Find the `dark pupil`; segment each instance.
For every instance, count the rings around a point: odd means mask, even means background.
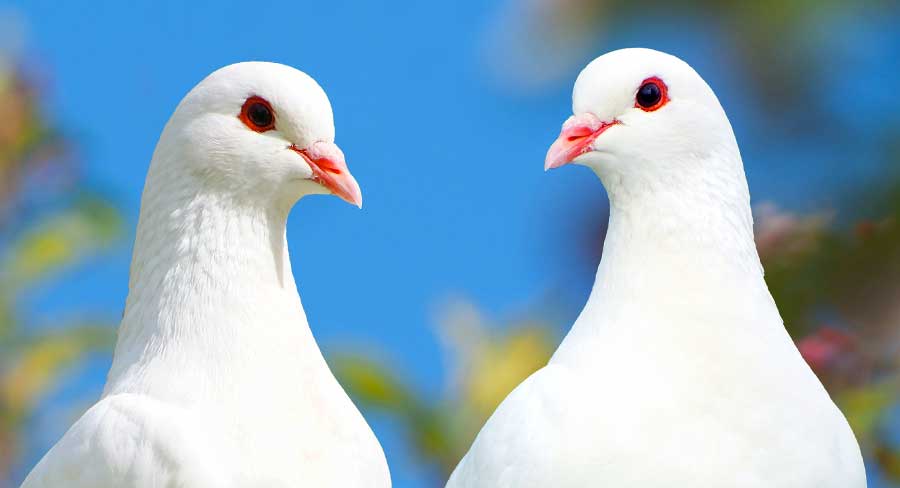
[[[637,101],[642,107],[649,108],[656,104],[660,99],[661,95],[661,91],[658,85],[654,83],[646,83],[640,87],[636,97]]]
[[[260,127],[264,127],[269,126],[272,122],[272,115],[269,109],[264,104],[258,103],[253,103],[248,109],[248,116],[252,123]]]

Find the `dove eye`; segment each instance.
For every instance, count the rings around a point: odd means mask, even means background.
[[[668,102],[667,87],[665,83],[660,79],[656,77],[651,77],[643,81],[635,96],[635,107],[640,108],[646,112],[654,111],[660,108]]]
[[[266,132],[275,128],[275,119],[274,112],[269,102],[262,98],[257,96],[251,96],[243,104],[239,118],[248,128],[257,132]]]

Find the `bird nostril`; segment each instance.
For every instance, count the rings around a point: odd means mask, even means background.
[[[576,127],[571,127],[563,132],[568,134],[566,138],[567,142],[574,142],[587,137],[591,135],[594,131],[590,127],[582,126],[574,126]]]

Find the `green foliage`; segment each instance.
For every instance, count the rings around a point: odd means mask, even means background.
[[[59,133],[39,112],[35,89],[21,73],[0,70],[0,114],[5,122],[0,131],[0,486],[6,486],[9,470],[17,462],[23,425],[45,394],[55,386],[58,377],[89,354],[109,351],[114,342],[114,329],[107,324],[81,320],[64,321],[52,327],[32,327],[41,317],[23,316],[16,306],[20,298],[64,268],[75,265],[83,258],[112,244],[120,233],[121,220],[117,211],[101,197],[78,190],[72,185],[52,188],[62,193],[56,197],[65,204],[51,208],[34,208],[21,202],[27,199],[26,182],[40,179],[48,173],[67,175],[72,172],[64,150],[67,145]]]
[[[21,289],[35,283],[53,272],[78,260],[86,253],[109,245],[118,234],[121,222],[117,211],[105,202],[95,197],[86,196],[76,200],[68,207],[45,217],[22,232],[10,246],[2,260],[4,272],[0,286],[7,290]]]
[[[433,399],[409,386],[401,373],[366,355],[342,353],[331,358],[336,376],[355,401],[366,407],[390,413],[403,423],[408,439],[423,460],[436,467],[445,478],[466,452],[483,424],[501,401],[527,376],[547,363],[558,339],[549,324],[522,321],[497,326],[486,323],[474,307],[464,302],[458,302],[449,308],[441,326],[452,373],[449,377],[442,397]]]

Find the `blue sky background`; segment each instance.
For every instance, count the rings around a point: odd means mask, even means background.
[[[228,63],[264,59],[292,65],[310,74],[326,89],[334,108],[338,142],[362,188],[365,204],[362,212],[334,198],[312,197],[300,201],[290,218],[288,234],[294,269],[313,332],[326,352],[350,344],[377,351],[406,372],[417,387],[437,395],[445,382],[442,352],[433,327],[436,310],[449,296],[466,295],[495,318],[515,314],[541,298],[549,288],[571,278],[572,224],[585,208],[606,205],[602,186],[587,169],[576,168],[545,174],[542,167],[544,153],[570,111],[570,89],[580,65],[610,49],[633,46],[653,47],[684,57],[713,85],[730,116],[742,148],[754,201],[774,200],[791,208],[808,209],[830,207],[844,186],[877,177],[882,167],[846,164],[847,156],[864,163],[865,135],[878,129],[883,118],[865,115],[900,108],[892,91],[900,62],[900,39],[894,19],[834,19],[841,35],[823,37],[823,49],[840,61],[828,80],[815,80],[815,95],[829,98],[836,114],[850,119],[862,138],[855,147],[836,147],[816,138],[771,137],[777,114],[763,113],[733,69],[709,53],[718,36],[715,26],[694,18],[614,26],[581,63],[540,89],[523,89],[490,69],[492,32],[503,27],[504,3],[464,0],[453,2],[217,2],[69,2],[30,0],[11,4],[25,26],[26,53],[48,72],[52,84],[46,108],[80,143],[89,183],[110,195],[128,219],[122,245],[49,283],[21,305],[46,315],[104,311],[113,322],[120,314],[127,291],[128,265],[144,176],[159,133],[181,97],[207,74]],[[428,486],[429,475],[413,466],[395,424],[369,414],[388,455],[396,488]],[[98,396],[109,360],[104,356],[71,373],[54,397]],[[28,451],[35,460],[65,429],[51,400],[35,421],[37,434]],[[567,287],[575,304],[585,299],[589,282]]]

